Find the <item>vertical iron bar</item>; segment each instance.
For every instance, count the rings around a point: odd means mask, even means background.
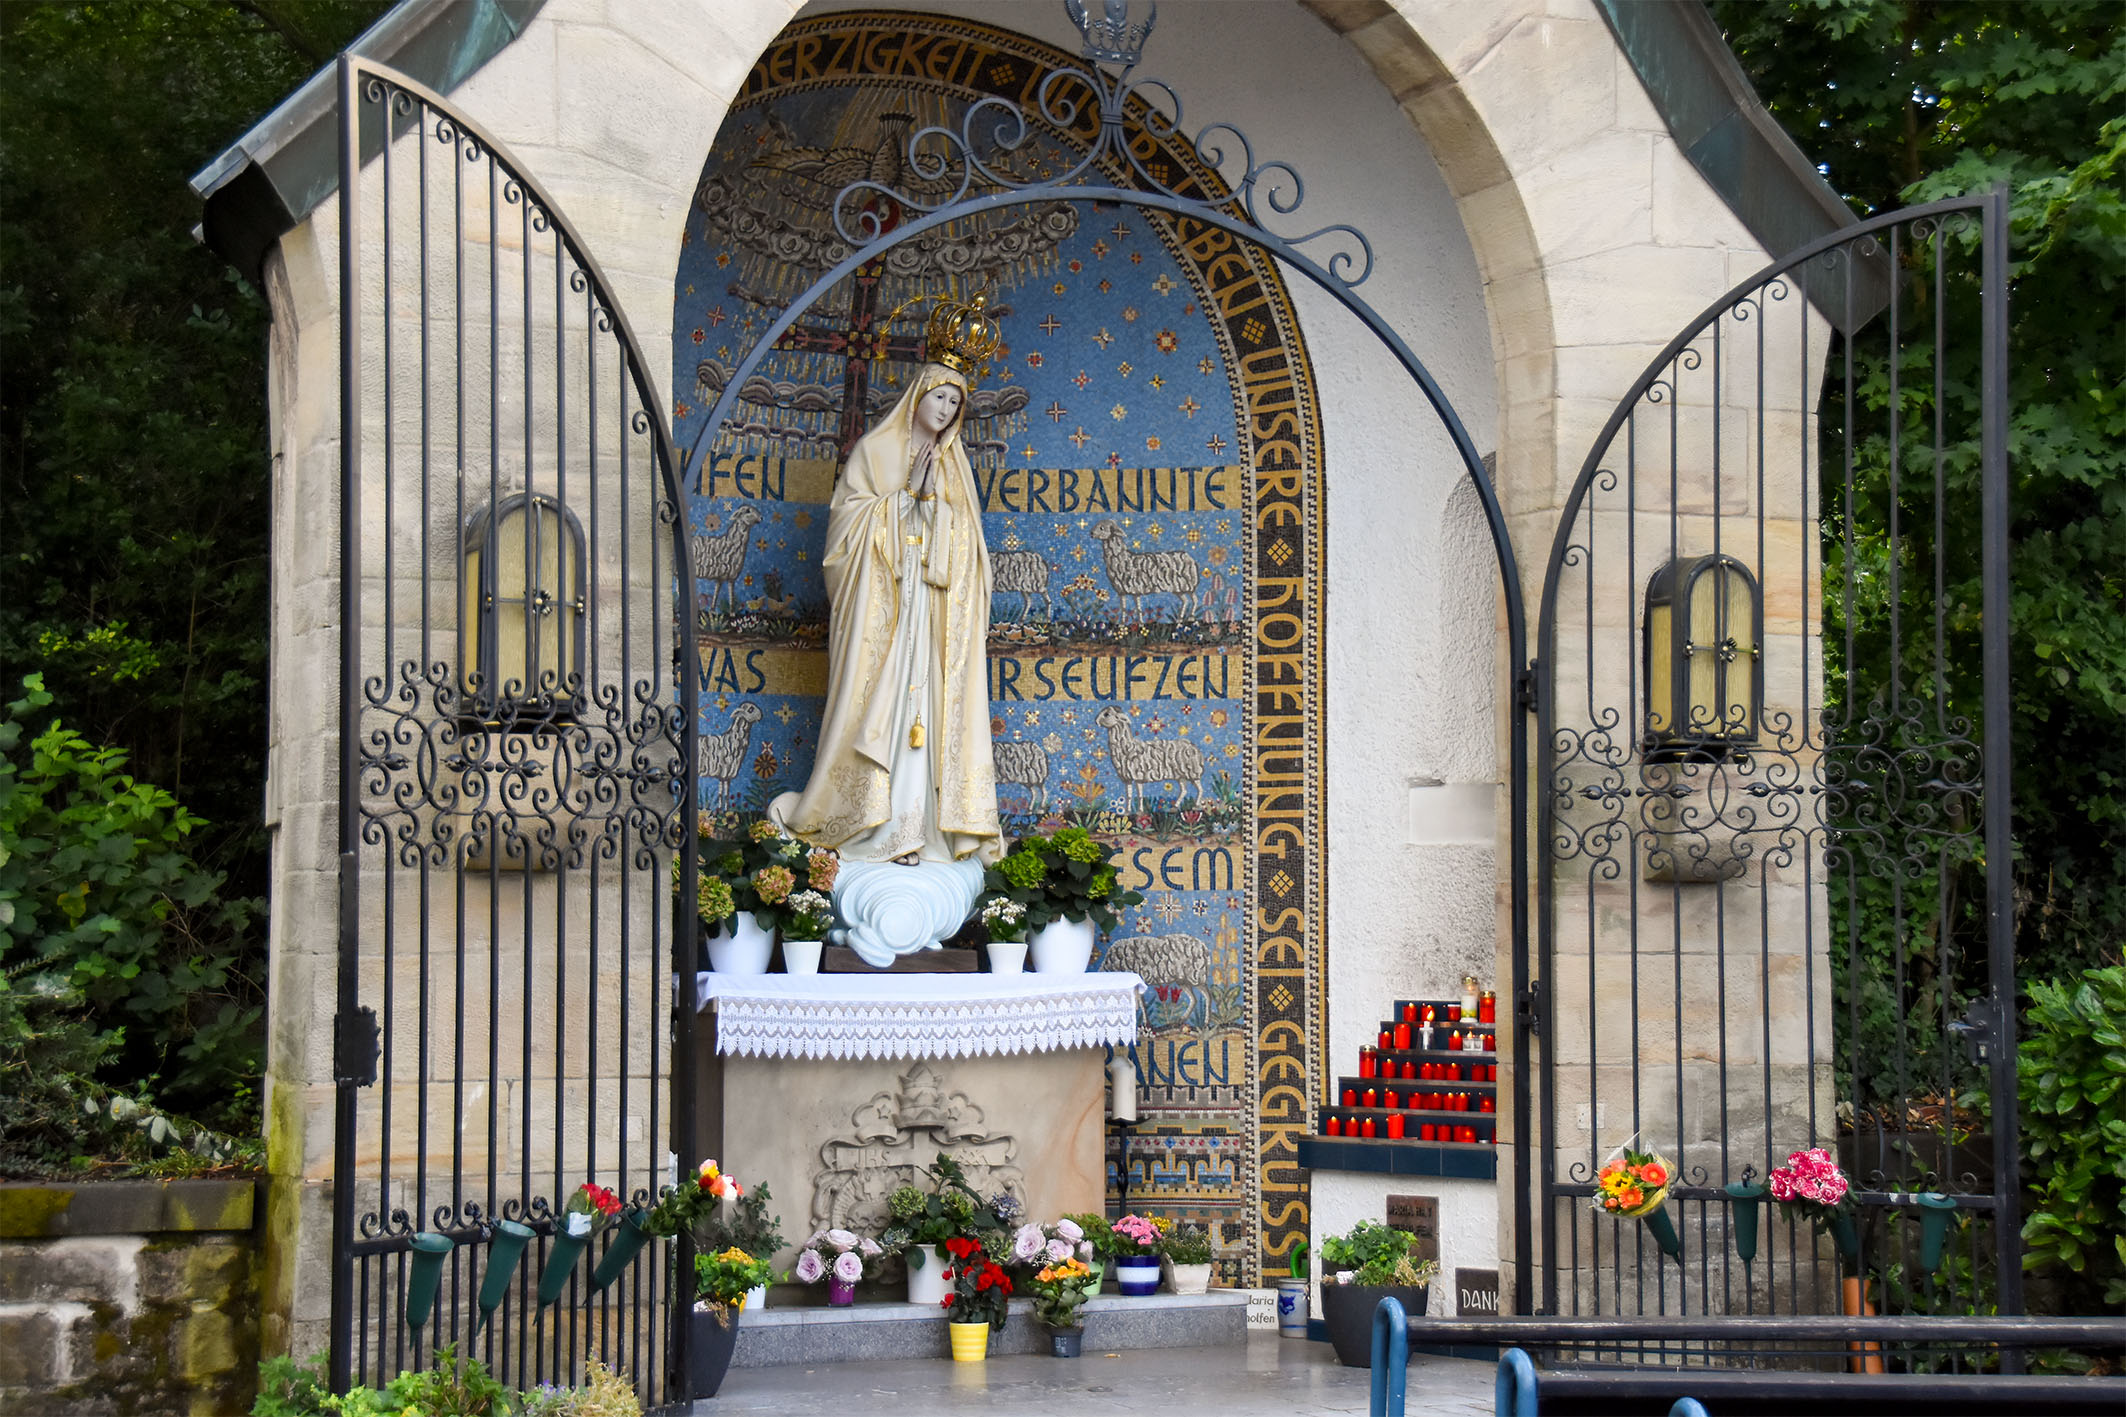
[[[358,581],[360,536],[360,385],[358,220],[359,126],[357,71],[345,53],[337,61],[340,218],[340,571],[339,790],[337,834],[339,936],[336,976],[338,1024],[358,1006],[356,909],[357,905],[358,707],[360,632]],[[354,1316],[352,1244],[355,1208],[353,1178],[356,1172],[354,1083],[335,1056],[335,1076],[330,1383],[335,1392],[345,1392],[350,1384],[350,1329]]]
[[[1990,977],[1996,1024],[1990,1060],[1994,1142],[1994,1212],[1998,1299],[2001,1313],[2024,1313],[2018,1193],[2019,1127],[2016,1043],[2015,914],[2012,849],[2012,732],[2010,686],[2010,497],[2007,443],[2008,399],[2009,206],[2006,190],[1996,187],[1983,207],[1982,350],[1982,613],[1985,698],[1984,758],[1986,883]],[[2003,1348],[2003,1371],[2021,1372],[2022,1350]]]

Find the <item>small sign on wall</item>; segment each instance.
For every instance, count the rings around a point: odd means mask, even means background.
[[[1415,1238],[1409,1255],[1414,1262],[1438,1261],[1439,1255],[1438,1224],[1438,1202],[1436,1197],[1389,1194],[1385,1199],[1385,1223],[1391,1228],[1405,1231]]]
[[[1499,1274],[1496,1269],[1456,1268],[1455,1273],[1455,1288],[1458,1314],[1462,1316],[1497,1316],[1500,1310]]]

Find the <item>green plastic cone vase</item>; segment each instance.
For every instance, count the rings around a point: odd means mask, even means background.
[[[1956,1202],[1943,1193],[1927,1193],[1917,1197],[1918,1204],[1923,1208],[1920,1253],[1920,1266],[1931,1275],[1938,1269],[1942,1258],[1949,1220],[1957,1208]]]
[[[652,1237],[644,1226],[639,1212],[628,1212],[614,1228],[614,1233],[608,1249],[593,1270],[586,1301],[614,1282],[636,1258]]]
[[[552,1245],[540,1279],[537,1295],[540,1306],[551,1304],[559,1297],[576,1267],[589,1240],[589,1235],[569,1235],[564,1228],[557,1227],[552,1238]]]
[[[1730,1199],[1730,1226],[1736,1251],[1747,1271],[1757,1254],[1759,1206],[1767,1191],[1761,1183],[1733,1182],[1723,1188]]]
[[[478,1297],[478,1311],[469,1333],[477,1334],[504,1297],[528,1243],[536,1232],[519,1222],[501,1220],[496,1222],[487,1250],[486,1267]]]
[[[411,1263],[403,1296],[403,1315],[408,1326],[416,1331],[426,1324],[432,1311],[440,1281],[443,1261],[455,1245],[449,1236],[433,1232],[418,1232],[410,1238]]]
[[[1680,1262],[1682,1257],[1682,1250],[1680,1239],[1664,1204],[1640,1218],[1656,1241],[1661,1252]]]
[[[1859,1253],[1859,1239],[1856,1224],[1851,1216],[1843,1214],[1834,1214],[1829,1223],[1829,1232],[1840,1255],[1849,1262],[1857,1261]]]

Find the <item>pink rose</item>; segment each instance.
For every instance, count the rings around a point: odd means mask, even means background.
[[[852,1251],[845,1251],[836,1258],[833,1267],[834,1276],[847,1284],[854,1284],[862,1277],[863,1268],[861,1256]]]

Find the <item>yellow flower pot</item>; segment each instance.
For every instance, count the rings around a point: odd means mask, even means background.
[[[948,1324],[953,1358],[955,1362],[984,1362],[991,1331],[988,1322],[969,1323],[952,1322]]]

